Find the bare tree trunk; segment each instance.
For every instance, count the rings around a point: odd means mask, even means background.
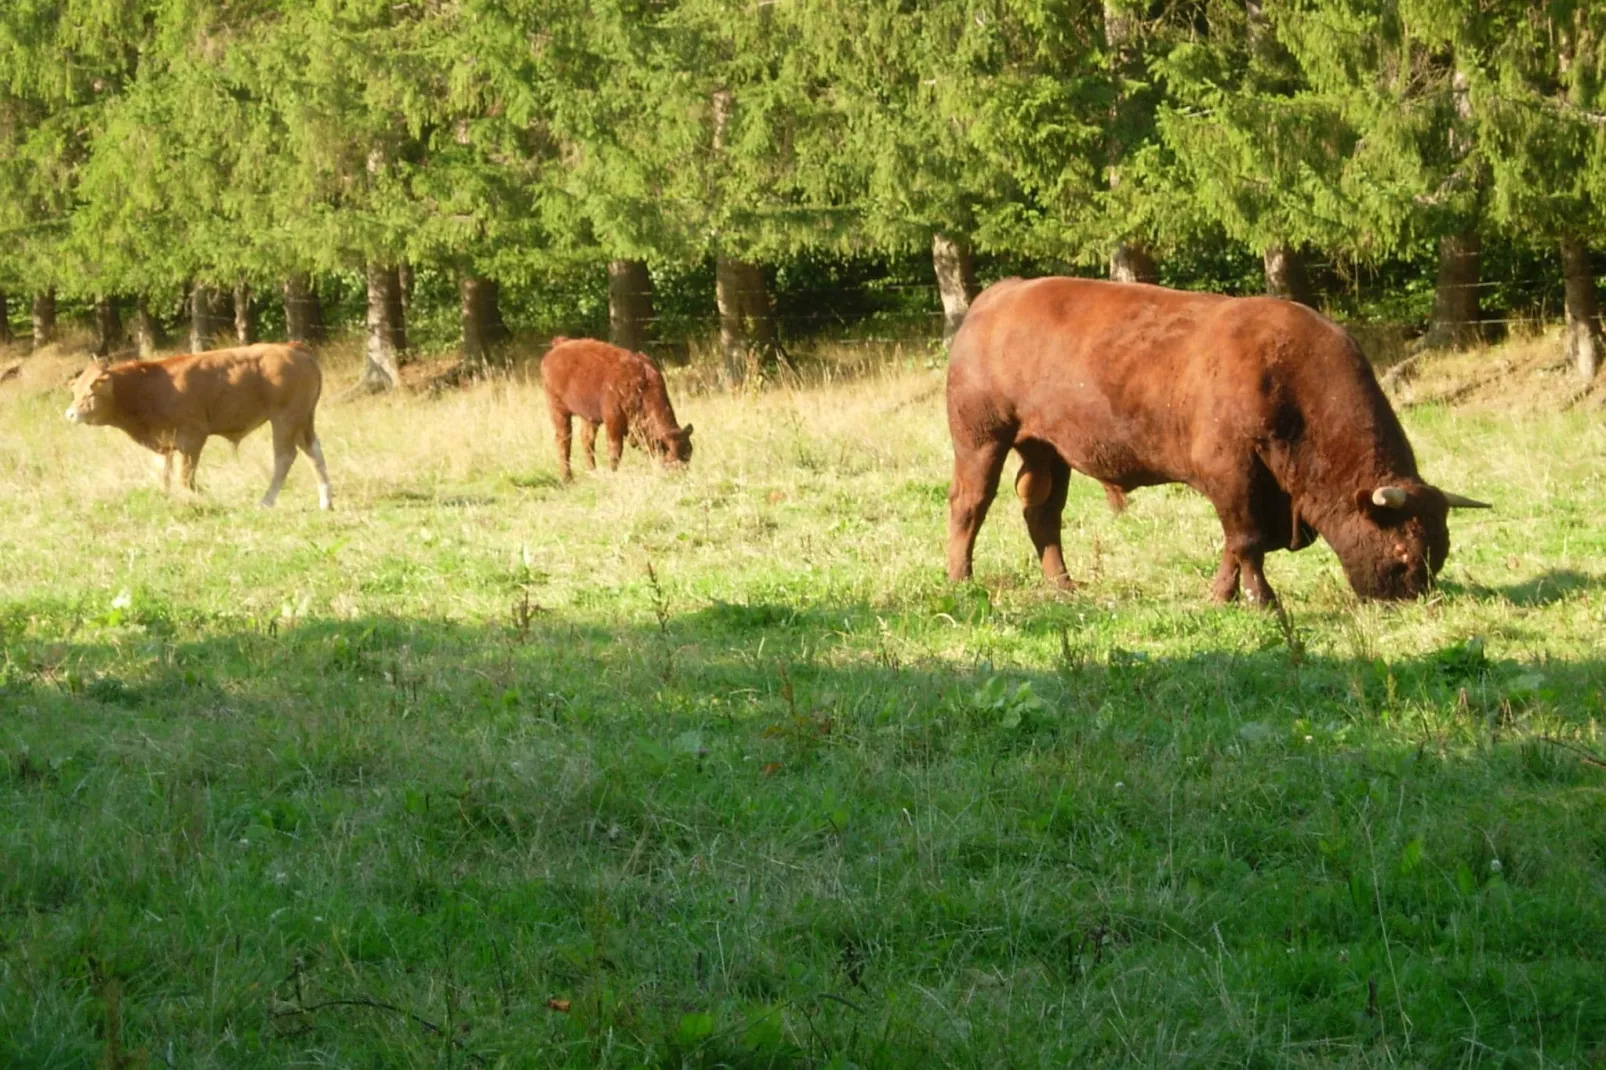
[[[640,260],[616,259],[608,263],[609,314],[609,336],[612,344],[634,351],[640,351],[647,342],[649,326],[654,316],[652,282],[646,262]]]
[[[358,386],[374,393],[394,389],[400,384],[396,338],[402,327],[393,318],[400,312],[399,283],[395,268],[372,262],[367,265],[366,365]]]
[[[1121,242],[1112,253],[1109,270],[1110,280],[1119,282],[1155,284],[1159,282],[1158,268],[1149,251],[1142,244]]]
[[[967,241],[954,239],[942,233],[933,233],[932,250],[934,271],[944,311],[944,343],[949,342],[958,331],[977,292],[977,286],[971,249]]]
[[[1424,348],[1461,347],[1481,339],[1479,289],[1481,238],[1474,229],[1461,233],[1441,236],[1439,244],[1439,262],[1432,325],[1421,343]]]
[[[9,303],[5,293],[0,291],[0,345],[10,344],[14,340],[9,318]]]
[[[47,290],[34,296],[31,312],[32,330],[32,349],[36,351],[53,342],[56,336],[56,302],[54,290]]]
[[[283,284],[283,297],[287,338],[292,341],[313,342],[320,341],[324,334],[320,300],[309,275],[305,273],[295,273],[285,277]]]
[[[1564,279],[1564,296],[1565,319],[1564,350],[1567,360],[1574,365],[1581,380],[1587,383],[1593,380],[1606,354],[1606,343],[1603,339],[1596,289],[1587,245],[1576,238],[1566,238],[1561,241],[1561,255]]]
[[[403,280],[404,274],[401,268],[388,268],[389,279],[386,290],[387,311],[386,320],[393,355],[398,365],[405,363],[408,349],[406,331],[407,313],[410,303]]]
[[[727,375],[734,385],[744,382],[751,367],[774,364],[777,354],[775,322],[761,270],[754,262],[719,256],[716,260],[716,298],[720,319],[721,352]]]
[[[147,298],[143,295],[137,295],[134,300],[134,306],[131,318],[131,333],[140,359],[149,359],[155,355],[157,343],[156,323],[149,311]]]
[[[251,291],[245,282],[237,282],[233,289],[233,324],[235,337],[239,344],[244,345],[253,341],[253,321],[251,309]]]
[[[212,287],[197,283],[192,286],[190,296],[190,349],[192,353],[207,351],[219,337],[231,330],[225,307],[226,298]]]
[[[96,333],[96,342],[93,352],[96,357],[108,357],[122,342],[123,334],[116,297],[107,295],[103,295],[97,298],[95,305]]]
[[[397,284],[397,300],[401,314],[400,322],[405,323],[406,319],[410,313],[411,304],[414,292],[414,272],[411,264],[406,261],[401,261],[396,265]]]
[[[1315,308],[1314,296],[1309,281],[1303,251],[1282,242],[1268,246],[1263,253],[1263,259],[1266,293],[1271,296],[1294,301]]]
[[[464,363],[478,370],[498,362],[495,355],[496,347],[505,341],[509,334],[500,314],[498,298],[499,288],[496,281],[464,273],[459,279],[462,352]]]

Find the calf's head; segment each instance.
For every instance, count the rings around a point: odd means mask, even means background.
[[[692,455],[692,445],[691,438],[693,427],[690,423],[682,427],[668,431],[654,443],[655,452],[663,464],[672,468],[682,467],[689,463]]]
[[[104,424],[110,420],[113,403],[111,377],[106,363],[96,362],[85,369],[71,384],[72,399],[65,413],[65,418],[72,422],[90,425]]]
[[[1451,508],[1490,508],[1490,505],[1413,480],[1360,490],[1354,494],[1354,512],[1333,544],[1353,589],[1363,598],[1399,600],[1419,597],[1429,589],[1445,561],[1449,546],[1447,515]]]

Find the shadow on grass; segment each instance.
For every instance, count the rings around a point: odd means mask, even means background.
[[[130,1035],[160,1051],[164,1028],[207,1051],[214,1019],[193,1007],[191,972],[221,970],[244,1006],[369,999],[423,1013],[448,981],[475,1023],[461,1043],[483,1058],[567,1051],[570,1065],[606,1063],[587,1037],[634,1045],[615,1064],[817,1065],[839,1055],[865,1066],[1120,1062],[1145,1035],[1156,1064],[1286,1043],[1387,1051],[1407,1020],[1423,1066],[1452,1063],[1471,1029],[1512,1051],[1569,1059],[1606,1027],[1598,992],[1606,903],[1598,894],[1606,812],[1594,800],[1606,774],[1546,735],[1576,744],[1602,716],[1606,660],[1534,663],[1495,656],[1474,640],[1391,661],[1314,655],[1282,639],[1273,618],[1230,611],[1197,619],[1210,649],[1163,658],[1101,645],[1056,603],[1063,628],[1019,628],[1031,650],[993,658],[984,647],[993,612],[976,592],[954,591],[908,617],[862,604],[723,603],[613,626],[548,611],[498,624],[397,617],[248,623],[202,636],[138,613],[48,641],[7,633],[0,663],[0,790],[17,817],[0,836],[0,950],[39,995],[15,1036],[92,1035],[69,1002],[86,948],[112,943],[127,983]],[[391,1064],[428,1039],[367,1018],[295,1012],[307,1031],[258,1038],[264,1065],[333,1044],[366,1044]],[[1076,1015],[1045,1031],[1042,1010],[1070,999]],[[961,635],[975,640],[967,652],[933,655]],[[222,967],[213,944],[234,934]]]
[[[1515,605],[1526,607],[1541,607],[1569,599],[1582,593],[1606,590],[1606,576],[1566,569],[1548,571],[1523,583],[1496,588],[1500,595]]]

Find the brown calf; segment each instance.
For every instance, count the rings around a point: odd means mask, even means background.
[[[582,421],[581,442],[588,468],[595,469],[595,441],[598,424],[607,427],[610,469],[617,469],[627,435],[668,467],[684,466],[692,456],[692,425],[679,427],[660,372],[645,356],[597,340],[557,338],[541,364],[542,379],[554,427],[562,480],[570,481],[571,417],[578,415]]]
[[[309,456],[318,474],[320,508],[331,508],[332,494],[321,446],[314,429],[314,415],[321,391],[321,370],[310,352],[300,345],[261,344],[230,349],[112,365],[96,361],[72,383],[72,401],[64,415],[74,423],[114,426],[162,457],[164,489],[170,488],[173,452],[181,457],[181,480],[186,489],[195,490],[195,468],[206,439],[215,434],[237,443],[265,422],[272,425],[275,462],[273,477],[261,505],[273,506],[298,448]]]

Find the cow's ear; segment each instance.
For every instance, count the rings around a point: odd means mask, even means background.
[[[687,439],[691,437],[693,430],[693,425],[689,423],[680,428],[682,436]]]

